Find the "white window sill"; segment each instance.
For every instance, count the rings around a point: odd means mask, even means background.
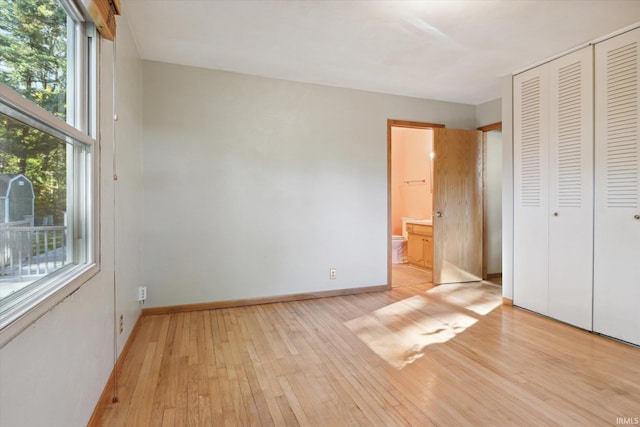
[[[0,315],[0,349],[35,322],[55,306],[77,290],[100,271],[99,267],[96,263],[80,266],[71,266],[63,269],[57,274],[52,274],[50,279],[34,290],[27,301],[19,304]]]

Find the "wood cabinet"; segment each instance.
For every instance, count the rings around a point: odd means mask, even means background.
[[[433,265],[433,229],[431,225],[421,224],[417,224],[407,223],[408,242],[407,247],[409,263],[416,266],[432,269]]]

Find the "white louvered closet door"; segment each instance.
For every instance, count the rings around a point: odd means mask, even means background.
[[[549,220],[549,244],[548,248],[549,264],[549,316],[562,321],[588,330],[592,330],[593,237],[593,47],[587,47],[549,63],[549,170],[549,209],[546,213]]]
[[[514,77],[514,291],[513,300],[515,305],[543,314],[548,315],[548,211],[548,145],[546,139],[548,132],[548,67],[538,67]]]
[[[595,190],[594,291],[594,331],[640,345],[640,104],[640,28],[595,45],[595,120]]]

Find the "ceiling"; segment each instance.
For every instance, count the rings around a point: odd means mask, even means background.
[[[567,50],[640,21],[640,0],[501,0],[351,1],[329,0],[320,1],[272,0],[123,0],[123,13],[130,26],[143,59],[229,71],[289,80],[476,105],[500,97],[500,78]]]

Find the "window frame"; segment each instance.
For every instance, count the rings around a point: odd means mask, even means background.
[[[67,86],[67,122],[25,98],[11,88],[0,83],[0,112],[10,117],[71,144],[81,144],[86,148],[85,161],[79,171],[83,176],[83,185],[74,192],[72,206],[74,213],[73,235],[81,229],[85,232],[83,245],[86,245],[85,260],[81,264],[65,266],[41,279],[39,285],[25,293],[24,297],[0,316],[0,349],[54,307],[76,291],[100,271],[100,153],[97,137],[99,114],[98,86],[99,78],[99,39],[94,25],[71,0],[59,0],[69,19],[75,23],[72,36],[68,36],[68,74],[72,74],[71,87]],[[73,155],[74,163],[78,161],[80,155]]]

